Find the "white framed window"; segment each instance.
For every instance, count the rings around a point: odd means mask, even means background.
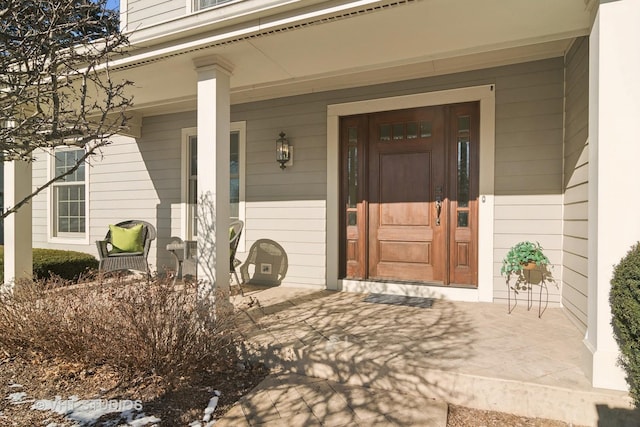
[[[197,234],[197,128],[187,128],[182,130],[182,203],[183,207],[182,224],[183,235],[186,240],[196,240]],[[230,126],[230,218],[242,220],[246,225],[245,208],[245,160],[246,138],[246,122],[233,122]],[[238,252],[245,252],[245,235],[243,231],[238,246]]]
[[[198,11],[215,7],[223,5],[228,3],[241,1],[243,0],[191,0],[190,6],[192,7],[192,11]]]
[[[88,235],[88,182],[86,165],[83,161],[75,171],[52,184],[49,191],[49,224],[51,240],[72,243],[87,243]],[[49,177],[53,178],[61,175],[71,169],[85,153],[84,149],[60,147],[54,149],[49,169]]]

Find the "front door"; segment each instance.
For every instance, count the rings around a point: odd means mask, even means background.
[[[477,286],[477,270],[478,104],[470,103],[377,113],[343,118],[341,124],[342,168],[342,226],[341,252],[342,278],[403,281],[444,285]]]

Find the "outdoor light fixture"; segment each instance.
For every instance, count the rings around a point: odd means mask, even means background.
[[[280,132],[279,137],[276,141],[276,159],[280,164],[280,168],[284,170],[286,168],[285,164],[290,160],[290,147],[289,142],[284,132]]]

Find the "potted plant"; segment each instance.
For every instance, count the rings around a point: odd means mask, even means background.
[[[512,246],[502,261],[501,274],[509,277],[512,273],[519,274],[524,270],[533,268],[537,266],[541,266],[549,264],[549,259],[543,254],[543,249],[538,242],[534,243],[528,241],[524,241]]]

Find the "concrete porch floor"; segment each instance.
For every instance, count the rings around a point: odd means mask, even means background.
[[[422,306],[395,305],[365,301],[367,295],[285,287],[257,288],[244,285],[245,297],[234,297],[236,306],[243,307],[241,330],[249,342],[248,354],[273,368],[275,372],[215,425],[446,425],[446,403],[565,421],[588,426],[640,425],[625,393],[592,388],[581,368],[582,336],[559,308],[548,308],[539,319],[536,304],[529,312],[522,300],[510,315],[503,304],[453,302],[439,299]]]

